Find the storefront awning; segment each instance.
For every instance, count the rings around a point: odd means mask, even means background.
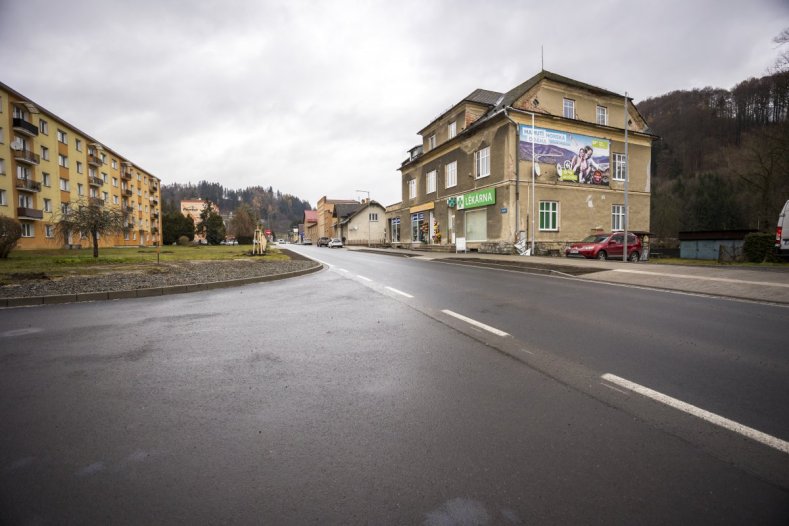
[[[431,202],[427,203],[410,208],[409,211],[411,213],[415,213],[433,209],[435,208],[435,204],[434,202]]]

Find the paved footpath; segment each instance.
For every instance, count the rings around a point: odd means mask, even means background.
[[[469,264],[472,260],[485,264],[516,265],[525,269],[532,268],[536,271],[574,274],[581,279],[634,286],[642,286],[691,293],[704,294],[749,300],[771,302],[789,305],[789,265],[778,267],[710,266],[671,265],[646,262],[632,263],[612,260],[604,261],[557,257],[522,256],[469,253],[444,253],[394,249],[369,249],[365,247],[349,247],[350,250],[374,250],[378,252],[414,257],[451,260],[456,259]]]

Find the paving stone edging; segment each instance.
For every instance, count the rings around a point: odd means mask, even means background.
[[[323,265],[317,263],[313,267],[291,272],[223,281],[199,283],[194,284],[127,290],[41,296],[9,298],[0,298],[0,308],[39,305],[56,304],[107,300],[161,296],[210,290],[278,280],[301,276],[323,270]]]

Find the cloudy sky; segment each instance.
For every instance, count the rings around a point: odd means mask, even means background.
[[[161,178],[164,183],[216,181],[230,188],[269,185],[315,204],[319,197],[358,198],[357,190],[367,190],[385,205],[401,200],[398,168],[408,149],[420,142],[417,131],[476,88],[505,92],[538,72],[542,45],[545,69],[642,100],[674,90],[708,86],[728,88],[749,77],[764,75],[779,53],[773,38],[789,24],[789,0],[665,0],[658,2],[614,0],[579,1],[457,0],[250,1],[170,0],[99,1],[0,0],[0,80]]]

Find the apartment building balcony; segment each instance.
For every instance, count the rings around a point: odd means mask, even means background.
[[[151,218],[157,221],[159,220],[160,214],[158,212],[154,212],[151,214]]]
[[[103,179],[93,176],[89,176],[88,181],[89,185],[94,186],[101,187],[104,183]]]
[[[31,179],[24,178],[26,179],[16,179],[16,186],[17,190],[27,192],[40,192],[41,190],[42,184]]]
[[[23,149],[13,149],[13,156],[16,161],[32,165],[38,165],[40,162],[40,156],[36,154],[31,151]]]
[[[89,205],[92,206],[102,207],[106,204],[105,203],[104,199],[96,197],[90,197],[88,200]]]
[[[135,224],[133,220],[129,220],[125,225],[127,229],[133,229],[135,228]]]
[[[126,180],[131,180],[132,178],[132,173],[128,171],[125,171],[121,172],[121,179]]]
[[[121,192],[124,196],[128,197],[132,197],[133,195],[133,191],[130,189],[125,189]]]
[[[33,137],[37,136],[39,133],[38,127],[22,118],[16,117],[12,119],[12,127],[14,131],[28,136]]]
[[[157,206],[158,206],[159,202],[157,198],[151,198],[150,201],[152,205]]]
[[[39,220],[43,219],[43,210],[36,209],[23,207],[17,207],[17,215],[19,219],[26,219]]]
[[[103,166],[103,160],[102,162],[101,158],[96,155],[92,154],[88,154],[88,164],[92,166],[99,167]]]

